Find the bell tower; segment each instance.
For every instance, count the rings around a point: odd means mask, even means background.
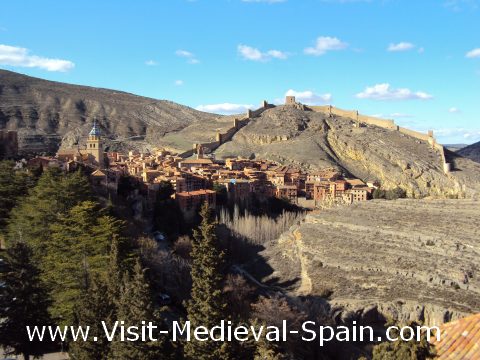
[[[104,166],[104,154],[103,145],[101,139],[99,126],[98,128],[97,124],[95,120],[93,126],[89,134],[87,142],[87,153],[91,155],[95,159],[95,163],[101,168],[105,167]]]

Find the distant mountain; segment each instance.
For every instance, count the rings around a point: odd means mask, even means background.
[[[471,145],[465,147],[458,151],[458,154],[472,160],[480,163],[480,142],[478,142]]]
[[[468,144],[444,144],[444,147],[451,151],[455,152],[464,148],[468,146]]]
[[[194,141],[199,137],[205,142],[215,137],[215,129],[224,126],[227,120],[217,115],[202,112],[169,101],[147,98],[119,91],[48,81],[0,69],[0,129],[18,130],[20,135],[20,147],[26,151],[56,151],[58,146],[69,147],[78,143],[82,144],[95,118],[112,147],[149,147],[157,145],[163,145],[179,150],[190,149]],[[181,142],[176,141],[174,137],[188,128]],[[173,135],[173,140],[168,138]]]

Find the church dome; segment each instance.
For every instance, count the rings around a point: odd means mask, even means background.
[[[96,121],[95,121],[91,130],[89,134],[89,135],[94,136],[100,136],[100,130],[98,126],[97,125]]]

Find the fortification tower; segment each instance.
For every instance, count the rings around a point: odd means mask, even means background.
[[[104,155],[103,144],[101,139],[101,135],[99,127],[98,128],[97,124],[95,120],[87,141],[87,153],[91,155],[94,158],[95,164],[102,168],[104,167]]]
[[[296,100],[295,96],[286,96],[285,101],[285,105],[294,105],[296,104]]]

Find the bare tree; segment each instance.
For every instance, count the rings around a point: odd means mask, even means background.
[[[238,237],[247,239],[252,244],[257,245],[261,245],[271,240],[278,238],[281,234],[289,229],[293,225],[303,220],[305,216],[305,212],[293,212],[283,211],[283,213],[275,219],[265,215],[259,216],[252,215],[247,210],[244,215],[241,215],[238,206],[235,206],[234,211],[232,216],[225,208],[220,211],[218,221],[226,226]]]

